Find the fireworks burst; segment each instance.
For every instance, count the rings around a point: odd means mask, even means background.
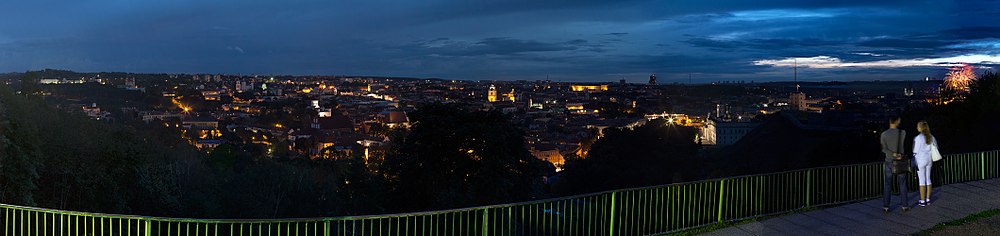
[[[949,73],[946,76],[944,82],[945,88],[953,91],[967,93],[969,92],[969,87],[970,83],[977,79],[975,73],[974,75],[973,67],[967,64],[963,64],[963,66],[959,67],[955,67],[951,68]]]

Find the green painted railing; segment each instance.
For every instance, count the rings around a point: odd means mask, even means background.
[[[169,218],[77,212],[0,204],[3,210],[0,230],[5,235],[305,235],[642,235],[672,232],[717,223],[787,212],[805,208],[876,198],[882,195],[883,163],[873,163],[827,167],[620,190],[529,202],[440,211],[384,215],[297,219],[229,220]],[[942,170],[933,176],[935,184],[946,184],[1000,177],[1000,151],[947,155],[940,164]]]

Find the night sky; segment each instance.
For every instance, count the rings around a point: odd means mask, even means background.
[[[764,81],[791,80],[793,58],[798,58],[799,80],[818,81],[841,80],[901,80],[941,77],[957,62],[975,63],[981,71],[1000,64],[1000,0],[956,1],[711,1],[545,0],[403,1],[361,0],[325,1],[265,1],[243,0],[205,1],[140,1],[134,0],[56,1],[0,1],[0,72],[17,72],[32,69],[52,68],[91,72],[104,71],[194,73],[324,75],[366,75],[478,80],[546,79],[558,81],[617,81],[646,82],[648,74],[656,72],[661,83],[687,82],[689,75],[698,83],[726,80]]]

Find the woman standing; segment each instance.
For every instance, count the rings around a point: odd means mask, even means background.
[[[926,121],[921,121],[917,123],[917,129],[920,134],[915,137],[913,149],[915,163],[917,166],[917,174],[919,182],[919,188],[920,198],[918,202],[919,206],[925,206],[930,203],[931,190],[932,186],[930,173],[932,164],[931,145],[937,146],[936,140],[931,134],[929,126]]]

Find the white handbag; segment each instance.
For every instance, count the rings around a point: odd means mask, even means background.
[[[940,153],[936,144],[937,143],[932,143],[930,146],[930,154],[932,158],[932,161],[939,161],[942,159],[942,155]]]

